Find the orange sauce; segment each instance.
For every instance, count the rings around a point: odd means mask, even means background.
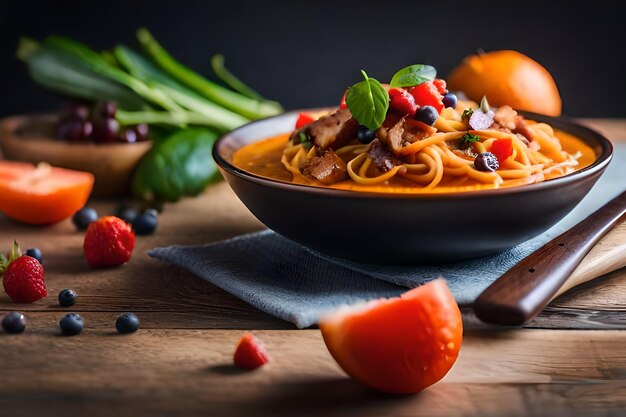
[[[389,193],[418,194],[429,193],[451,193],[494,188],[493,184],[483,184],[468,178],[443,180],[438,186],[431,189],[425,189],[421,186],[397,176],[382,184],[368,185],[358,184],[350,179],[330,185],[324,185],[315,181],[292,181],[292,175],[281,163],[282,152],[288,144],[289,133],[276,136],[247,145],[234,153],[232,163],[237,167],[251,173],[264,177],[282,181],[343,190]],[[577,159],[579,163],[575,169],[579,170],[590,165],[595,161],[597,156],[593,149],[575,136],[562,131],[555,130],[555,134],[560,140],[563,150],[573,155],[580,155]],[[526,184],[530,180],[518,179],[510,179],[501,184],[500,188]],[[560,176],[558,173],[544,175],[546,180]]]

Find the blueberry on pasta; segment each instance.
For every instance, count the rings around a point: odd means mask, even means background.
[[[498,160],[494,154],[490,152],[485,152],[480,154],[475,158],[474,162],[474,166],[478,171],[492,172],[496,171],[499,167]]]

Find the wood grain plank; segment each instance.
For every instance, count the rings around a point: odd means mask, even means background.
[[[346,377],[329,355],[317,330],[293,331],[255,331],[266,344],[272,359],[270,365],[255,372],[241,372],[231,366],[231,356],[241,331],[141,330],[135,335],[117,335],[107,331],[88,329],[78,337],[62,337],[41,329],[18,336],[0,335],[3,354],[0,358],[0,375],[11,375],[11,384],[0,384],[0,409],[6,416],[33,415],[44,410],[46,416],[62,416],[89,411],[90,415],[146,416],[163,415],[319,415],[400,416],[419,415],[442,416],[480,415],[566,415],[595,415],[626,407],[626,397],[619,394],[626,386],[626,332],[601,332],[527,330],[466,332],[458,363],[442,382],[415,396],[386,396],[367,390]]]

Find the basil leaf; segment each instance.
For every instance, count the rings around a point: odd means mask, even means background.
[[[415,86],[424,82],[431,81],[436,78],[436,69],[429,65],[417,64],[402,69],[395,73],[390,83],[391,88],[406,87]]]
[[[358,123],[366,127],[371,130],[376,130],[381,126],[386,116],[389,105],[389,95],[380,82],[375,79],[368,77],[364,71],[361,71],[365,79],[348,89],[346,95],[346,105]]]

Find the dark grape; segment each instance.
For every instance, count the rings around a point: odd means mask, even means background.
[[[120,128],[119,124],[116,119],[108,118],[100,120],[94,122],[93,138],[95,142],[102,143],[108,143],[115,142],[118,138]]]
[[[149,128],[150,127],[146,124],[139,124],[134,127],[135,133],[136,131],[137,142],[140,142],[148,140]]]
[[[63,110],[62,115],[63,118],[74,119],[78,119],[83,121],[88,119],[89,115],[89,108],[85,104],[79,103],[75,103],[69,105]]]
[[[121,133],[118,139],[120,142],[125,143],[133,143],[137,142],[137,135],[135,130],[133,129],[127,129],[122,132]]]
[[[89,121],[84,121],[82,125],[82,139],[85,140],[90,140],[92,139],[93,129],[93,124]]]
[[[83,140],[83,121],[75,118],[71,118],[69,119],[62,119],[58,122],[57,127],[56,135],[58,139],[70,141],[75,142]]]
[[[99,102],[98,108],[99,106],[99,115],[103,118],[107,119],[115,117],[117,108],[115,102],[109,101],[104,101],[100,103]]]

